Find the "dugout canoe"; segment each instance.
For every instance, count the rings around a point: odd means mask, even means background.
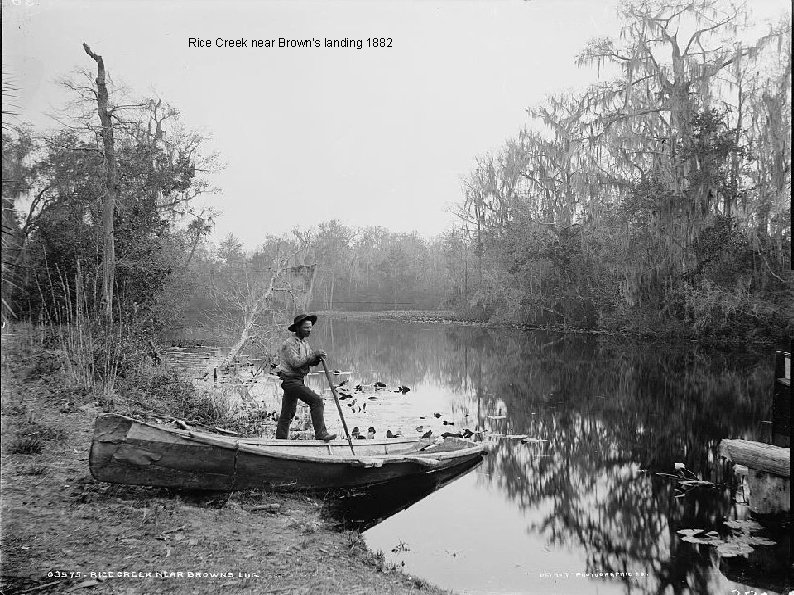
[[[484,444],[456,438],[448,438],[438,444],[430,439],[406,438],[379,440],[355,440],[352,454],[346,439],[327,442],[312,440],[274,440],[233,437],[191,429],[181,429],[137,420],[117,414],[104,414],[97,417],[89,458],[90,473],[99,481],[123,484],[228,491],[253,488],[308,489],[358,488],[384,484],[400,479],[438,474],[466,466],[483,457],[487,449]]]

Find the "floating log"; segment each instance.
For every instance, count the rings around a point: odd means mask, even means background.
[[[790,448],[785,448],[753,441],[725,439],[721,441],[719,448],[720,455],[738,464],[743,465],[749,468],[774,474],[786,478],[790,478]]]

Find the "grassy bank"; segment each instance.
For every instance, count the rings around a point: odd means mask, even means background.
[[[88,471],[88,454],[95,417],[111,404],[117,411],[169,406],[172,412],[216,422],[224,421],[203,400],[178,378],[156,371],[147,382],[144,374],[117,379],[112,402],[71,381],[60,364],[64,355],[21,334],[3,336],[2,367],[2,593],[59,593],[86,588],[103,593],[385,593],[444,592],[385,564],[383,555],[369,551],[359,533],[335,531],[321,516],[322,500],[314,496],[263,491],[224,493],[191,492],[96,483]],[[147,388],[136,391],[132,387],[136,382]]]

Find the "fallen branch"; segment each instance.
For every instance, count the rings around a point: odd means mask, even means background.
[[[54,581],[49,583],[45,583],[41,585],[21,591],[16,592],[20,595],[27,593],[31,593],[37,591],[42,590],[57,584],[59,584],[63,581],[57,580],[59,581]]]

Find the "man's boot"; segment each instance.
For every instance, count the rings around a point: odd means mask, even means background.
[[[315,430],[315,439],[327,442],[333,440],[337,437],[337,434],[332,434],[327,431],[324,421],[324,409],[321,403],[319,406],[310,408],[310,413],[313,426]]]

